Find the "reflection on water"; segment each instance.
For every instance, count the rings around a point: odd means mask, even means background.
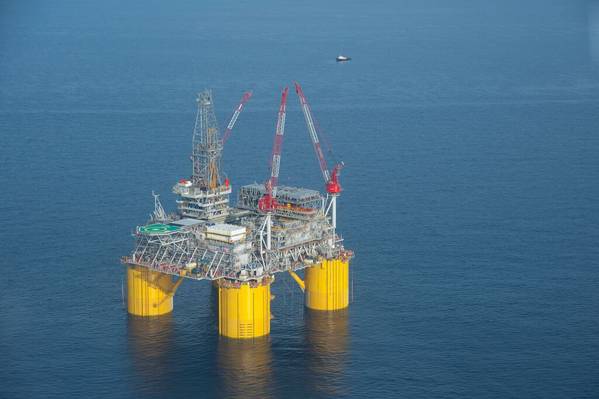
[[[156,317],[146,317],[128,316],[128,336],[129,350],[134,368],[138,375],[146,381],[155,381],[165,379],[167,370],[166,366],[173,344],[173,319],[172,313]]]
[[[219,396],[228,398],[249,397],[256,397],[265,398],[272,397],[274,385],[273,379],[271,343],[269,336],[250,340],[235,340],[222,337],[218,340],[218,348],[217,365],[221,391]]]
[[[134,372],[135,380],[131,382],[131,387],[137,395],[145,397],[168,397],[173,391],[173,381],[177,381],[175,389],[180,392],[186,392],[198,397],[249,398],[253,397],[268,398],[281,394],[300,395],[307,397],[328,397],[348,396],[350,383],[346,378],[348,364],[349,338],[349,328],[348,311],[323,312],[304,309],[303,343],[299,342],[299,347],[292,343],[276,342],[291,350],[283,350],[286,359],[273,359],[272,336],[249,340],[236,340],[218,336],[216,326],[208,328],[204,323],[215,322],[214,318],[205,315],[200,319],[203,327],[198,329],[197,333],[181,336],[181,330],[177,332],[175,320],[172,314],[149,318],[129,316],[127,320],[129,355]],[[275,370],[275,365],[282,365],[291,361],[298,375],[287,376],[285,370]],[[281,392],[281,381],[287,380],[294,385]],[[210,308],[216,313],[217,306],[213,291]]]
[[[349,334],[348,323],[348,309],[332,312],[314,311],[306,309],[304,314],[306,333],[306,340],[308,352],[307,361],[307,371],[306,376],[313,390],[325,396],[344,396],[348,394],[347,388],[348,382],[343,380],[347,363]]]
[[[218,309],[218,288],[215,281],[210,284],[210,289],[209,310],[210,310],[209,314],[211,318],[214,322],[215,329],[218,330],[218,316],[219,318]]]

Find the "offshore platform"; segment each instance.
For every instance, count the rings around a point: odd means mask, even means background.
[[[278,185],[278,180],[284,134],[288,87],[282,91],[275,132],[270,167],[271,173],[265,183],[245,185],[239,189],[236,206],[230,206],[229,199],[232,189],[229,179],[221,175],[221,157],[223,148],[239,116],[252,94],[245,92],[223,134],[219,135],[211,90],[204,90],[197,98],[198,109],[193,133],[191,177],[179,180],[172,189],[177,196],[177,213],[167,214],[161,204],[158,195],[154,194],[154,210],[146,224],[135,229],[135,245],[131,254],[122,258],[122,262],[127,268],[128,313],[138,316],[158,316],[172,312],[175,292],[184,279],[211,280],[218,293],[218,328],[221,335],[232,338],[254,338],[269,334],[271,317],[270,305],[271,297],[270,287],[277,273],[288,271],[304,293],[305,306],[312,310],[331,311],[345,309],[349,302],[349,262],[354,253],[344,248],[343,240],[337,232],[336,202],[342,190],[338,179],[343,163],[338,163],[330,171],[324,156],[312,112],[299,83],[294,84],[325,184],[325,194],[310,189]],[[303,279],[296,273],[301,270],[305,273]]]

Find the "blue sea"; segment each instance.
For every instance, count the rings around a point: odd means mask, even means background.
[[[516,0],[248,1],[0,1],[0,398],[599,398],[599,1],[557,0]],[[224,126],[245,89],[254,92],[223,152],[223,170],[234,187],[266,180],[281,88],[299,80],[331,149],[330,160],[344,160],[338,224],[346,246],[357,254],[351,264],[352,302],[348,311],[330,315],[305,311],[300,290],[287,275],[277,275],[271,336],[251,343],[219,339],[210,283],[187,280],[177,292],[173,314],[149,320],[128,317],[123,301],[124,268],[119,258],[132,250],[134,226],[144,223],[153,208],[152,189],[170,212],[175,209],[172,184],[191,173],[190,154],[197,93],[206,87],[213,90],[218,120]],[[322,189],[323,182],[294,92],[290,95],[280,183]],[[335,63],[338,54],[353,57],[350,63]]]

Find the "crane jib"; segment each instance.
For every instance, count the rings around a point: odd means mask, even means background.
[[[223,145],[227,141],[231,134],[234,126],[239,116],[243,109],[244,105],[248,102],[252,95],[252,91],[247,91],[249,92],[245,92],[238,106],[234,112],[231,119],[228,124],[222,139]]]
[[[272,166],[271,177],[277,178],[279,174],[280,162],[280,155],[274,155],[272,160],[273,162]]]
[[[232,118],[227,127],[227,129],[232,129],[238,118],[241,110],[241,106],[235,113]]]
[[[328,169],[327,163],[321,148],[319,138],[318,136],[310,107],[306,99],[299,83],[295,82],[296,92],[300,101],[300,105],[304,115],[308,130],[319,164],[325,183],[328,185],[331,179],[331,175]]]
[[[280,168],[280,164],[286,116],[286,104],[288,89],[286,86],[282,93],[275,134],[273,145],[271,161],[271,175],[266,186],[267,191],[266,196],[268,199],[267,209],[273,206],[273,202],[277,192],[278,179]]]

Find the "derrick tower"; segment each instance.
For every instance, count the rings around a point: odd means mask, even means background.
[[[223,180],[220,171],[220,164],[223,146],[223,141],[219,136],[218,126],[214,109],[212,94],[210,90],[206,90],[198,94],[197,102],[198,106],[192,141],[192,174],[191,179],[181,179],[173,188],[173,192],[179,196],[177,203],[180,216],[203,220],[223,221],[228,213],[229,196],[231,189],[228,179]]]
[[[211,90],[206,90],[199,94],[197,100],[198,108],[192,141],[193,148],[192,153],[193,168],[192,183],[197,186],[206,189],[214,189],[220,185],[220,162],[222,151],[222,145],[218,136],[218,130]]]

